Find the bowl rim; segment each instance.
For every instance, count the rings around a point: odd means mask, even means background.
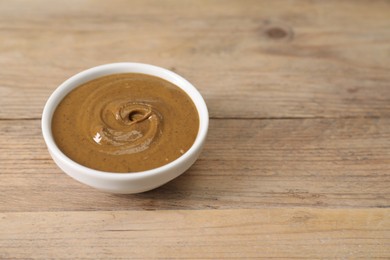
[[[49,151],[53,157],[58,159],[72,168],[88,176],[92,176],[107,179],[126,180],[131,179],[135,180],[160,174],[181,165],[195,155],[202,146],[208,132],[209,116],[207,107],[203,98],[197,89],[188,81],[179,75],[167,69],[153,65],[143,63],[131,62],[120,62],[118,63],[112,63],[101,65],[84,70],[72,76],[66,80],[55,89],[48,99],[43,110],[41,123],[42,133],[45,142]],[[133,69],[150,72],[148,73],[142,73],[162,78],[176,85],[185,91],[194,103],[199,115],[199,128],[197,136],[194,142],[188,151],[173,161],[169,163],[153,169],[137,172],[130,172],[122,173],[101,171],[87,167],[72,160],[59,149],[54,140],[51,129],[51,123],[54,112],[60,102],[70,91],[84,83],[96,78],[112,74],[121,73],[126,73],[126,69],[130,73],[141,73],[132,71]]]

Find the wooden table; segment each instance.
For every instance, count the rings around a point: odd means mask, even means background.
[[[88,258],[92,259],[123,258],[186,258],[217,259],[240,258],[365,258],[390,258],[390,1],[84,1],[12,0],[0,3],[0,258]],[[100,192],[74,181],[58,169],[48,154],[40,131],[40,118],[45,101],[58,85],[73,74],[93,66],[120,61],[134,61],[154,64],[176,71],[197,86],[208,104],[211,119],[208,139],[200,159],[182,176],[155,190],[137,195],[113,195]]]

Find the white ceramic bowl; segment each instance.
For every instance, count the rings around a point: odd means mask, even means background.
[[[73,76],[60,85],[52,94],[45,105],[42,116],[42,130],[43,136],[51,156],[56,164],[67,174],[80,182],[100,190],[108,192],[126,194],[144,192],[158,187],[177,177],[187,170],[196,160],[200,153],[206,138],[209,120],[207,107],[201,95],[192,84],[177,74],[165,69],[155,66],[138,63],[114,63],[95,67],[81,72]],[[145,171],[132,173],[116,173],[99,171],[86,167],[75,162],[66,156],[57,146],[53,138],[51,127],[53,113],[60,102],[71,90],[84,83],[102,76],[119,73],[132,73],[141,73],[156,76],[171,82],[185,91],[193,101],[199,114],[200,123],[198,134],[194,143],[190,149],[180,157],[172,162],[160,167]]]

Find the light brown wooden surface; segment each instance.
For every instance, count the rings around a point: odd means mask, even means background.
[[[390,1],[86,1],[11,0],[0,2],[0,177],[0,258],[94,258],[198,258],[202,259],[253,258],[328,258],[349,259],[390,258]],[[150,192],[134,195],[114,195],[101,193],[76,182],[61,172],[51,160],[41,136],[40,118],[44,103],[54,89],[67,78],[81,70],[101,64],[120,61],[136,61],[154,64],[174,70],[195,84],[206,100],[211,118],[208,141],[199,159],[189,171],[166,185]]]
[[[1,257],[29,258],[33,255],[40,258],[55,258],[60,255],[69,258],[91,258],[97,255],[101,258],[108,258],[114,256],[118,258],[139,258],[150,257],[172,259],[178,258],[227,259],[243,257],[250,258],[302,258],[307,259],[322,258],[355,259],[359,257],[367,259],[388,257],[388,248],[390,244],[390,215],[386,209],[356,209],[352,210],[334,209],[259,209],[253,210],[145,211],[58,212],[16,213],[0,213],[0,228],[7,239],[1,239],[1,249],[8,249]]]
[[[68,77],[84,69],[101,64],[119,61],[136,61],[150,63],[173,69],[194,83],[204,95],[212,117],[316,117],[387,116],[390,109],[389,67],[389,1],[342,1],[319,1],[315,3],[311,1],[166,1],[85,1],[71,0],[66,3],[40,0],[33,3],[17,0],[0,2],[1,55],[0,60],[2,89],[0,118],[39,118],[45,101],[53,90]],[[275,29],[283,30],[286,35],[272,34]],[[28,102],[28,112],[24,106]]]
[[[93,210],[135,210],[231,208],[250,208],[306,206],[321,207],[388,207],[390,191],[390,119],[351,119],[261,120],[224,120],[220,119],[211,121],[208,140],[202,154],[196,164],[182,176],[158,189],[143,194],[133,195],[107,195],[73,181],[56,167],[47,152],[40,130],[40,120],[30,120],[0,121],[0,132],[5,133],[0,140],[0,153],[2,180],[0,184],[0,197],[7,198],[0,206],[0,211]],[[29,198],[25,200],[27,193]]]

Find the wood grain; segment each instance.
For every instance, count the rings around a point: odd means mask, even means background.
[[[0,214],[0,258],[15,258],[44,259],[60,257],[64,259],[82,258],[87,259],[101,259],[112,258],[139,259],[162,258],[167,259],[188,258],[192,259],[283,258],[315,259],[319,258],[346,259],[362,259],[386,258],[390,257],[390,217],[388,209],[353,210],[339,209],[303,209],[226,210],[200,211],[161,211],[153,212],[135,211],[131,212],[127,211],[74,212],[4,213]]]
[[[42,139],[38,120],[22,120],[0,121],[0,132],[4,134],[0,141],[0,171],[2,178],[0,185],[0,197],[5,199],[0,201],[0,211],[106,210],[138,210],[230,208],[255,208],[291,206],[336,207],[390,207],[390,119],[308,119],[304,120],[212,120],[208,139],[202,155],[192,168],[179,178],[156,190],[138,195],[111,195],[99,192],[78,183],[61,172],[50,158]]]
[[[357,259],[390,258],[390,1],[294,1],[210,0],[168,1],[82,0],[54,1],[0,0],[0,259],[25,259],[78,258],[91,259],[168,258],[226,259],[248,258]],[[131,61],[155,64],[175,71],[194,83],[206,99],[211,118],[208,140],[202,155],[189,171],[173,181],[153,191],[134,195],[114,195],[98,192],[73,180],[61,172],[52,161],[42,139],[39,120],[45,102],[54,89],[67,78],[82,70],[101,64],[122,61]]]
[[[0,118],[40,118],[45,101],[54,89],[67,78],[80,71],[100,64],[122,61],[135,61],[156,64],[176,71],[194,83],[204,95],[212,117],[225,118],[336,117],[388,117],[390,110],[390,48],[390,1],[384,1],[342,1],[246,1],[200,1],[109,1],[69,1],[58,4],[45,0],[31,1],[0,1]]]

